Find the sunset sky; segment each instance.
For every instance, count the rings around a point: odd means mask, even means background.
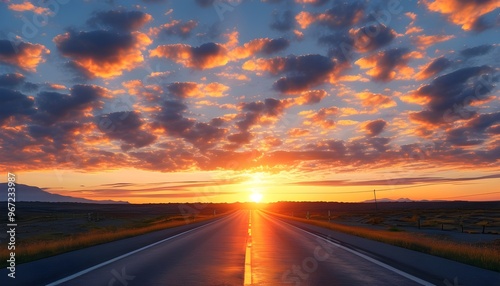
[[[136,203],[159,202],[223,202],[246,201],[261,195],[264,202],[291,200],[360,201],[372,199],[375,188],[379,198],[500,200],[500,42],[500,2],[496,0],[472,1],[450,0],[392,1],[275,0],[227,1],[215,0],[177,1],[146,0],[140,1],[4,1],[0,1],[0,166],[5,183],[8,171],[17,174],[17,183],[38,186],[50,192],[92,199],[125,200]]]

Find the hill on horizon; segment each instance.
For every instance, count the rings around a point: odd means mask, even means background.
[[[48,192],[38,187],[21,184],[16,184],[16,202],[62,202],[83,203],[106,204],[129,204],[129,201],[100,200],[93,200],[82,198],[61,195]],[[4,195],[1,196],[0,201],[7,201],[7,192],[3,192],[3,190],[7,191],[8,185],[7,183],[0,183],[0,189]]]

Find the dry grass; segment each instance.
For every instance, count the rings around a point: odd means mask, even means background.
[[[270,214],[284,218],[306,223],[338,231],[370,239],[413,250],[442,257],[482,268],[500,272],[500,248],[486,245],[476,245],[442,240],[426,236],[422,234],[405,232],[404,231],[376,230],[354,226],[349,226],[317,220],[310,220],[274,213]]]
[[[125,238],[131,237],[178,226],[184,225],[188,223],[182,216],[176,218],[172,218],[168,221],[146,226],[125,229],[105,230],[96,230],[86,233],[68,236],[62,239],[45,241],[21,242],[16,245],[16,264],[27,262],[79,249]],[[0,267],[7,267],[6,261],[10,252],[6,247],[0,250]],[[190,219],[189,223],[205,221],[217,217],[226,215],[227,213],[214,216],[200,216],[195,219]]]

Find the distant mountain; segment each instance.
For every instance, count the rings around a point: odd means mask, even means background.
[[[408,198],[391,199],[387,198],[380,198],[382,199],[377,199],[377,202],[413,202],[415,201]],[[373,203],[375,202],[374,199],[369,200],[363,201],[363,203]]]
[[[43,190],[37,187],[20,184],[16,184],[16,202],[73,202],[77,203],[112,204],[128,204],[128,201],[101,200],[92,200],[81,198],[61,195],[57,194],[53,194]],[[0,201],[7,201],[7,190],[8,186],[7,183],[0,183],[0,188],[1,194]]]

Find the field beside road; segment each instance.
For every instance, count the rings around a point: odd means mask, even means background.
[[[371,203],[359,203],[352,204],[317,202],[308,202],[300,203],[282,202],[267,205],[265,209],[270,212],[281,215],[283,217],[324,227],[395,245],[454,260],[483,268],[500,272],[500,224],[500,202],[441,202],[413,203],[409,202],[399,203],[380,203],[376,206]]]
[[[16,235],[16,263],[22,263],[98,244],[159,230],[211,219],[232,212],[239,207],[235,204],[213,204],[209,203],[191,204],[145,204],[141,205],[123,204],[112,204],[108,205],[76,203],[54,203],[22,202],[16,204],[16,220],[18,224]],[[5,232],[0,235],[0,267],[5,267],[9,252],[7,248],[7,236]],[[5,215],[0,222],[5,225],[8,221]],[[0,211],[6,213],[5,206],[1,205]]]

